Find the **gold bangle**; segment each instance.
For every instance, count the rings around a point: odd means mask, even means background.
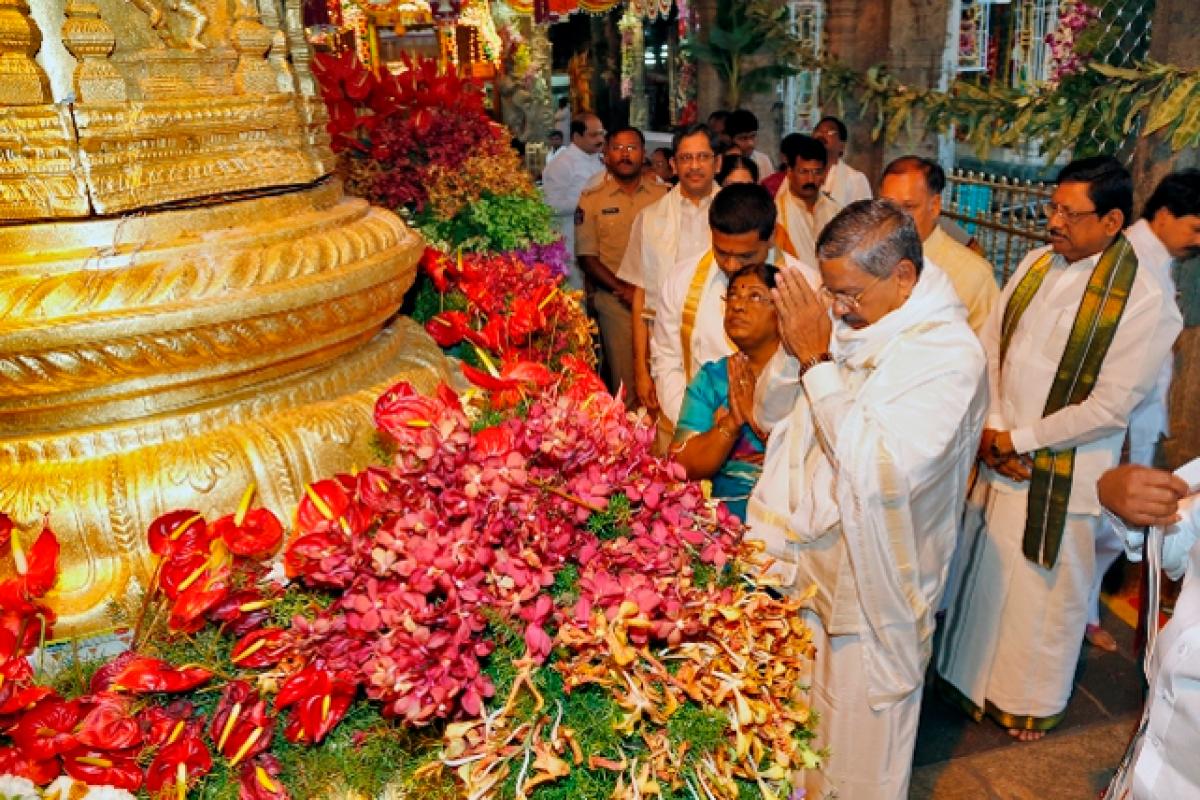
[[[729,431],[724,425],[718,424],[716,427],[719,432],[726,437],[731,439],[735,439],[738,434],[738,430]]]

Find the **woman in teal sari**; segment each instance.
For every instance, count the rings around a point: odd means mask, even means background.
[[[677,462],[684,466],[690,479],[711,479],[713,496],[723,500],[733,514],[744,520],[748,498],[761,473],[766,436],[754,419],[754,391],[759,378],[780,349],[777,317],[769,291],[775,286],[776,268],[768,263],[746,266],[731,278],[725,301],[724,327],[727,336],[737,348],[736,354],[703,365],[688,386],[676,428],[672,452]]]

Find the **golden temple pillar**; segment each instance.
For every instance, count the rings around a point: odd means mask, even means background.
[[[63,544],[63,577],[52,594],[62,636],[109,626],[109,605],[134,599],[151,568],[143,540],[146,525],[165,510],[189,506],[211,515],[232,510],[248,484],[257,484],[259,501],[287,519],[309,480],[369,464],[375,436],[370,413],[377,394],[402,377],[429,391],[447,374],[441,352],[415,323],[397,315],[424,243],[392,213],[342,194],[324,130],[324,110],[312,80],[295,1],[261,15],[253,0],[228,5],[211,0],[32,0],[0,0],[0,505],[29,536],[46,514]]]

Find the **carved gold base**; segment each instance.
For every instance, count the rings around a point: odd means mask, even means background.
[[[156,515],[185,506],[213,515],[231,512],[250,482],[258,486],[258,501],[288,521],[308,481],[366,465],[373,460],[371,410],[378,394],[401,378],[428,392],[448,374],[442,353],[417,324],[395,315],[424,244],[393,215],[343,195],[334,181],[289,194],[131,218],[0,228],[0,465],[0,507],[32,536],[46,513],[62,544],[62,576],[50,599],[60,617],[57,635],[77,635],[111,626],[110,604],[129,605],[150,572],[143,532]],[[2,575],[11,559],[0,558]]]

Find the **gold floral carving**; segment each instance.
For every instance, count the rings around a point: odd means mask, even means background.
[[[324,109],[313,80],[298,2],[260,18],[255,0],[238,0],[233,8],[219,0],[33,0],[36,13],[31,15],[25,0],[0,0],[0,220],[84,217],[91,213],[111,214],[235,192],[306,184],[332,173],[334,165],[326,134]],[[38,23],[54,26],[62,20],[62,30],[39,30]],[[39,48],[45,38],[55,46]]]

